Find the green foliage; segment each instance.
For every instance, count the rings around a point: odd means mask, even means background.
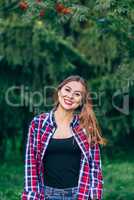
[[[8,1],[4,2],[3,1],[1,2],[2,6],[3,6],[1,10],[4,12],[8,12],[13,11],[17,13],[24,22],[29,23],[35,21],[33,20],[43,19],[46,23],[50,23],[53,27],[65,24],[66,22],[71,21],[72,23],[83,22],[81,21],[86,21],[89,15],[89,10],[88,6],[85,6],[82,2],[77,0],[73,1],[59,0],[36,0],[26,0],[22,1],[18,0],[13,0],[9,2]]]
[[[21,122],[26,116],[21,106],[13,109],[5,103],[5,94],[8,88],[14,85],[19,87],[22,85],[28,87],[30,92],[38,91],[42,93],[44,86],[51,86],[55,87],[59,81],[63,80],[67,76],[71,74],[79,74],[86,79],[93,96],[97,97],[93,99],[94,107],[104,134],[109,140],[109,145],[113,146],[117,141],[120,145],[120,139],[132,135],[134,128],[133,105],[134,83],[133,67],[134,61],[133,57],[134,47],[134,14],[133,10],[134,6],[131,0],[126,1],[122,0],[117,1],[113,0],[81,1],[48,1],[43,1],[37,5],[35,1],[28,0],[29,8],[25,11],[20,10],[19,5],[19,1],[2,1],[0,13],[0,60],[1,64],[0,69],[0,84],[1,94],[0,98],[1,112],[5,118],[1,120],[1,124],[10,121],[7,125],[6,130],[3,134],[6,135],[9,129],[13,123],[14,128],[21,130],[22,128]],[[19,89],[9,96],[16,102],[20,102],[21,98],[27,102],[28,109],[34,105],[30,98],[24,95],[20,97],[20,91]],[[56,3],[61,3],[67,8],[71,8],[73,12],[68,14],[58,13],[55,8]],[[120,110],[126,95],[128,95],[125,112]],[[48,106],[39,105],[39,111],[49,110]],[[45,7],[45,16],[39,16],[39,11]],[[51,93],[49,97],[51,103],[52,97]],[[4,130],[2,124],[0,130]],[[34,102],[38,102],[37,97]],[[12,118],[12,113],[16,114]],[[18,117],[19,113],[21,117]]]
[[[132,200],[134,195],[132,183],[134,177],[133,176],[133,166],[132,168],[133,163],[129,162],[125,162],[113,161],[115,162],[111,162],[106,165],[105,165],[103,174],[105,178],[104,179],[105,183],[104,192],[104,199],[109,200],[107,199],[114,200],[123,200],[127,199]]]
[[[16,200],[21,199],[21,195],[23,188],[23,165],[20,163],[16,165],[11,163],[14,161],[6,163],[2,165],[1,164],[0,171],[0,199],[7,200],[10,198],[12,200]]]

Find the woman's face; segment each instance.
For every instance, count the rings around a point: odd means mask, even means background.
[[[79,106],[82,102],[83,95],[84,89],[83,85],[79,82],[75,81],[70,81],[72,82],[69,82],[62,87],[58,92],[58,99],[59,103],[64,109],[69,110],[74,110],[79,107]]]

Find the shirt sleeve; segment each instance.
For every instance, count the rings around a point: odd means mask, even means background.
[[[101,200],[102,198],[103,183],[102,168],[101,164],[100,149],[99,144],[94,144],[90,149],[90,158],[91,158],[89,162],[90,168],[90,198],[92,199],[96,199]]]
[[[41,199],[39,191],[39,186],[37,170],[37,164],[36,153],[37,155],[36,146],[36,138],[34,134],[35,132],[35,123],[33,119],[32,122],[30,124],[28,134],[26,149],[25,160],[25,166],[24,183],[24,190],[22,194],[22,200],[39,200]]]

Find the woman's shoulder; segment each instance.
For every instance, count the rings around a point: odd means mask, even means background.
[[[49,112],[43,112],[39,114],[34,116],[32,120],[31,121],[31,122],[37,124],[45,122],[43,121],[46,120],[49,114]]]

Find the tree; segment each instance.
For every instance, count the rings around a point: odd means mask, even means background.
[[[28,5],[25,10],[19,1],[1,1],[2,5],[0,23],[0,53],[1,65],[0,69],[2,94],[0,100],[3,113],[7,106],[4,100],[5,93],[10,86],[14,85],[18,87],[10,97],[18,103],[22,97],[28,110],[30,107],[32,111],[35,104],[39,101],[37,96],[33,99],[24,94],[20,96],[21,88],[21,84],[28,88],[29,95],[37,91],[42,93],[45,86],[49,87],[53,86],[52,91],[58,81],[71,74],[79,74],[87,79],[94,101],[95,107],[94,107],[105,136],[109,138],[109,144],[112,145],[118,142],[123,138],[132,135],[133,129],[133,72],[133,62],[134,40],[133,36],[134,32],[133,25],[134,18],[133,13],[133,5],[131,0],[127,1],[119,0],[118,2],[113,0],[108,1],[104,0],[94,1],[52,1],[48,0],[36,1],[31,0],[25,1]],[[122,101],[125,96],[125,92],[128,93],[129,98],[127,101],[129,104],[129,109],[124,111],[119,109],[122,105]],[[11,118],[11,123],[21,131],[21,126],[22,118],[17,118],[16,124]],[[51,108],[42,103],[39,107],[39,112]],[[18,111],[26,118],[25,108]],[[47,94],[51,103],[52,90]],[[8,118],[8,112],[6,112],[4,119]],[[64,12],[67,8],[68,14]],[[62,5],[62,8],[56,5]],[[41,10],[42,14],[40,15]]]

